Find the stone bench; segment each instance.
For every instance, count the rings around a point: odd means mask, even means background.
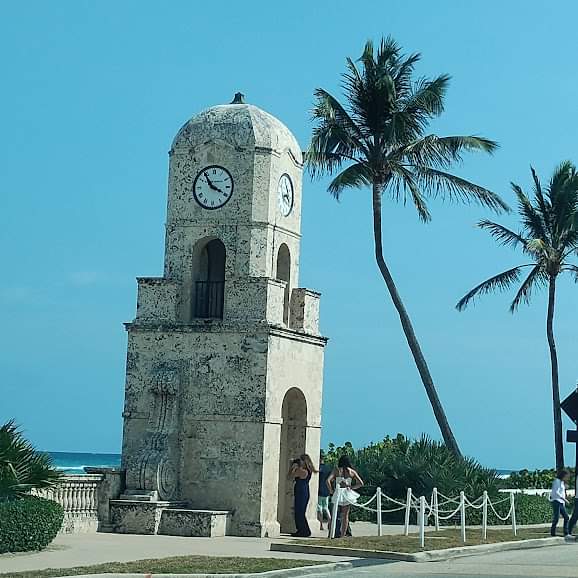
[[[174,508],[163,510],[158,531],[158,534],[177,536],[200,537],[222,537],[227,535],[228,524],[229,520],[229,512],[225,511],[199,510]]]
[[[229,512],[223,511],[187,509],[185,502],[151,501],[143,501],[139,499],[120,499],[110,501],[111,524],[113,532],[127,534],[145,534],[152,535],[156,534],[195,537],[221,537],[227,535]]]

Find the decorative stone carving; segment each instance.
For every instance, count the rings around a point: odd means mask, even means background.
[[[151,372],[148,392],[151,398],[151,411],[148,426],[140,450],[137,450],[127,476],[127,485],[128,489],[151,491],[156,492],[159,498],[163,500],[172,500],[177,493],[178,483],[176,468],[174,463],[179,451],[176,447],[178,435],[177,411],[180,377],[178,369],[160,365]]]

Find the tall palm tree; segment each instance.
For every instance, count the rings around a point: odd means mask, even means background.
[[[578,266],[570,262],[570,257],[578,252],[578,174],[575,166],[566,160],[556,168],[548,185],[544,190],[535,171],[531,168],[533,183],[533,201],[518,185],[511,183],[518,200],[518,209],[522,230],[518,233],[492,221],[482,220],[477,226],[486,230],[502,245],[520,248],[530,261],[494,276],[476,286],[457,303],[457,310],[463,310],[478,295],[509,289],[521,279],[523,271],[530,270],[521,284],[510,306],[510,311],[514,313],[522,302],[529,303],[534,289],[548,286],[547,337],[550,355],[556,464],[557,469],[564,467],[564,458],[559,387],[558,362],[553,327],[555,309],[557,277],[564,272],[570,272],[578,282]]]
[[[372,190],[375,259],[400,319],[402,327],[446,445],[456,454],[460,453],[408,314],[383,255],[382,236],[382,196],[387,193],[394,201],[412,201],[422,222],[431,220],[426,201],[433,196],[466,202],[474,201],[493,209],[507,209],[504,203],[495,193],[446,171],[460,159],[463,152],[479,150],[491,153],[498,145],[493,141],[477,136],[439,136],[425,133],[429,122],[443,113],[445,96],[450,76],[442,75],[433,79],[414,79],[414,68],[421,54],[403,55],[400,46],[391,38],[383,39],[376,51],[371,41],[367,42],[358,65],[349,58],[346,62],[347,71],[342,75],[345,105],[323,89],[316,89],[313,118],[316,123],[306,158],[312,176],[337,173],[329,186],[329,191],[337,200],[345,189],[367,187]]]

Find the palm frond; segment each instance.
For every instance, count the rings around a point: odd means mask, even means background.
[[[522,302],[529,304],[532,292],[532,291],[536,285],[540,285],[544,283],[544,273],[542,268],[540,265],[536,265],[530,272],[519,288],[510,306],[510,310],[513,314]]]
[[[538,210],[546,229],[548,229],[549,215],[550,209],[546,201],[539,178],[534,168],[531,166],[530,168],[532,177],[534,184],[534,196]]]
[[[473,136],[453,136],[439,137],[435,135],[429,135],[400,147],[390,155],[403,159],[412,164],[419,165],[426,165],[434,167],[448,168],[457,162],[461,162],[463,153],[478,150],[492,154],[499,147],[497,143],[483,137]]]
[[[412,85],[410,89],[398,94],[398,105],[392,109],[390,120],[385,129],[384,139],[392,146],[404,145],[422,137],[424,132],[432,118],[440,115],[444,108],[444,101],[450,77],[446,75],[442,75],[432,80],[423,78]]]
[[[578,266],[577,266],[573,264],[565,264],[562,269],[564,271],[570,272],[574,276],[574,280],[577,284],[578,282]]]
[[[569,161],[565,161],[556,168],[548,189],[548,195],[551,223],[551,230],[552,244],[558,248],[564,250],[564,246],[567,241],[568,234],[577,229],[576,224],[576,220],[578,213],[578,175],[575,166]]]
[[[496,290],[503,291],[511,287],[511,285],[519,280],[521,272],[521,270],[530,265],[521,265],[498,274],[486,280],[475,287],[459,300],[455,308],[459,311],[463,311],[473,299],[480,295],[492,293]]]
[[[338,201],[344,189],[365,186],[370,186],[372,182],[372,176],[367,166],[361,163],[356,163],[348,167],[341,172],[333,179],[328,188],[329,191]]]
[[[533,205],[530,200],[519,185],[511,183],[512,188],[518,200],[518,211],[521,217],[522,223],[527,232],[527,237],[547,239],[548,235],[546,225],[543,218]]]
[[[313,111],[313,117],[318,123],[313,131],[311,143],[306,153],[305,158],[310,172],[313,177],[332,172],[340,167],[344,161],[355,160],[356,155],[367,156],[367,150],[363,142],[360,130],[341,104],[331,94],[319,88],[315,93],[316,101]]]
[[[444,111],[444,102],[451,77],[446,74],[442,74],[432,80],[424,78],[417,80],[412,87],[412,91],[401,103],[401,108],[404,112],[419,113],[430,118],[438,116]]]
[[[527,241],[522,235],[511,230],[500,224],[484,219],[477,224],[479,228],[489,231],[492,237],[496,239],[501,245],[514,247],[521,245],[523,249],[526,249]]]
[[[418,213],[419,218],[424,222],[429,222],[431,219],[431,215],[428,209],[426,200],[414,178],[412,171],[402,165],[398,165],[393,167],[391,178],[388,184],[388,188],[392,192],[395,199],[397,200],[401,197],[406,200],[408,191],[413,203]]]
[[[53,487],[61,478],[61,473],[53,468],[51,460],[48,454],[36,451],[30,442],[24,438],[21,432],[12,420],[0,427],[0,499],[16,497],[28,493],[35,488],[39,489]]]
[[[426,194],[454,201],[460,201],[466,203],[474,202],[487,207],[497,212],[502,211],[509,211],[508,205],[495,193],[483,187],[452,174],[426,166],[421,165],[413,167],[413,171],[416,176],[416,180]]]
[[[396,94],[402,97],[412,90],[412,77],[415,66],[421,58],[421,53],[413,53],[405,58],[398,68],[396,73],[393,75],[395,88],[396,88]]]

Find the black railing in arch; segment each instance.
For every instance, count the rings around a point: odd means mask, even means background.
[[[195,317],[209,319],[223,319],[224,290],[224,281],[197,281],[195,289]]]

